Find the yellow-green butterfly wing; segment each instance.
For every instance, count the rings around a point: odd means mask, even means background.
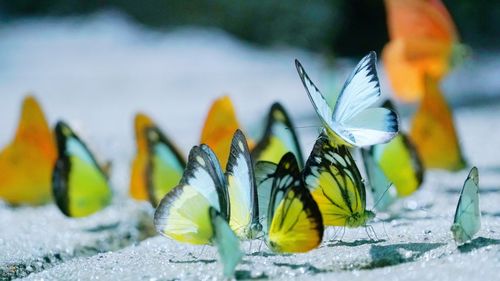
[[[299,141],[292,122],[288,114],[284,108],[280,103],[277,102],[272,105],[267,118],[267,123],[264,135],[252,152],[252,156],[255,161],[266,161],[274,163],[278,163],[281,159],[283,155],[290,151],[296,156],[300,167],[303,167],[304,162]]]
[[[371,151],[366,149],[361,150],[366,173],[368,177],[368,182],[371,188],[370,189],[372,193],[375,204],[374,208],[380,211],[385,211],[397,200],[397,196],[396,191],[392,183],[387,178],[379,165],[372,156]]]
[[[238,238],[231,228],[226,220],[217,210],[212,207],[210,207],[209,211],[211,224],[212,226],[214,235],[212,239],[212,244],[217,247],[221,262],[223,266],[223,272],[224,276],[229,278],[234,276],[235,271],[236,267],[240,262],[244,254],[243,253],[240,248],[240,243]]]
[[[303,181],[297,161],[293,153],[289,152],[283,156],[277,167],[275,172],[272,176],[273,183],[270,191],[267,224],[267,238],[266,242],[270,249],[276,252],[295,253],[306,252],[318,247],[321,242],[324,230],[323,223],[320,211]]]
[[[453,224],[451,228],[452,233],[455,240],[458,244],[462,244],[468,241],[472,240],[473,236],[478,232],[481,226],[480,218],[479,199],[479,177],[477,168],[473,166],[464,184],[456,210]]]
[[[106,207],[111,202],[112,194],[107,177],[85,144],[71,129],[68,125],[61,121],[56,124],[55,132],[58,150],[58,157],[54,169],[52,178],[53,192],[55,199],[57,205],[64,214],[71,217],[82,217],[90,215]]]
[[[219,175],[220,165],[214,162],[209,153],[210,148],[203,146],[194,146],[189,153],[188,162],[180,183],[168,193],[163,198],[156,209],[154,216],[154,223],[157,230],[160,234],[180,242],[195,244],[210,244],[213,236],[213,229],[210,218],[209,209],[211,206],[221,213],[223,217],[227,218],[227,198],[224,198],[224,183],[220,181]]]
[[[146,177],[149,198],[153,206],[157,206],[160,200],[171,190],[177,185],[181,178],[186,164],[184,159],[173,145],[171,141],[164,135],[158,127],[153,126],[146,129],[145,131],[148,149],[148,157],[146,169]]]
[[[227,186],[230,205],[230,210],[229,223],[231,227],[240,238],[245,239],[254,239],[263,228],[259,221],[259,215],[257,191],[255,181],[254,169],[246,139],[242,132],[238,129],[234,134],[231,144],[229,156],[226,169]]]
[[[367,224],[365,223],[375,215],[371,212],[366,210],[366,194],[365,187],[358,169],[347,147],[342,145],[338,146],[334,146],[326,133],[324,131],[318,138],[308,159],[304,171],[304,178],[307,186],[318,205],[323,217],[324,224],[328,226],[338,226],[357,227]]]

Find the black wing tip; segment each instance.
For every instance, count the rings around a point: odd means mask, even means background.
[[[397,113],[393,110],[390,110],[389,108],[390,113],[387,116],[388,128],[390,132],[398,133],[400,129],[399,121],[399,117]]]

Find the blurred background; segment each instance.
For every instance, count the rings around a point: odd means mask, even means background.
[[[128,0],[91,0],[87,1],[69,0],[19,0],[17,1],[0,1],[0,15],[3,24],[30,17],[56,17],[85,16],[101,11],[115,10],[125,15],[133,22],[158,31],[167,31],[184,26],[200,26],[221,29],[246,42],[263,46],[271,46],[282,45],[299,47],[329,55],[350,56],[359,56],[365,54],[367,49],[381,50],[388,38],[385,17],[384,3],[380,0],[318,0],[304,1],[292,0],[288,1],[196,0],[189,1],[165,0],[132,1]],[[500,43],[500,2],[493,0],[464,0],[458,1],[444,0],[445,4],[454,18],[463,41],[475,48],[489,50],[497,48]]]
[[[298,127],[316,125],[317,120],[295,70],[293,60],[298,57],[326,95],[336,94],[359,58],[372,49],[379,54],[388,40],[385,6],[383,0],[242,1],[230,0],[194,0],[190,1],[166,0],[133,1],[123,0],[24,0],[8,1],[0,1],[0,141],[0,145],[6,144],[14,132],[22,98],[28,92],[34,93],[41,103],[52,125],[59,119],[66,120],[91,143],[104,158],[120,157],[123,164],[122,184],[126,185],[128,162],[133,152],[133,115],[139,111],[149,113],[185,152],[198,142],[204,119],[212,101],[223,94],[229,94],[234,101],[239,118],[252,136],[258,137],[262,128],[261,121],[273,100],[281,101],[290,112]],[[445,4],[455,21],[461,40],[471,51],[466,61],[446,78],[443,85],[445,95],[455,108],[490,104],[499,100],[500,86],[499,72],[500,66],[500,0],[445,0]],[[299,134],[305,136],[305,150],[311,149],[318,127],[311,129],[300,129]],[[391,91],[384,73],[384,67],[379,65],[383,94],[390,95]]]

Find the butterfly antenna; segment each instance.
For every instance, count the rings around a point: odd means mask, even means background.
[[[297,129],[308,129],[312,128],[315,129],[320,128],[323,126],[313,125],[309,125],[305,126],[298,126],[288,127],[284,127],[288,130]]]
[[[393,183],[389,183],[389,184],[385,190],[382,194],[377,200],[372,209],[372,210],[375,209],[387,193],[389,190],[393,185]]]

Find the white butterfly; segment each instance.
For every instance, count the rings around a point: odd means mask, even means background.
[[[375,52],[369,52],[358,64],[345,83],[333,109],[329,106],[324,97],[308,76],[306,72],[298,60],[295,60],[296,68],[305,88],[314,107],[324,126],[332,137],[340,144],[358,147],[363,147],[381,143],[385,143],[392,139],[399,131],[398,117],[396,113],[388,109],[380,107],[374,108],[368,108],[380,98],[380,85],[376,70],[376,56]]]

